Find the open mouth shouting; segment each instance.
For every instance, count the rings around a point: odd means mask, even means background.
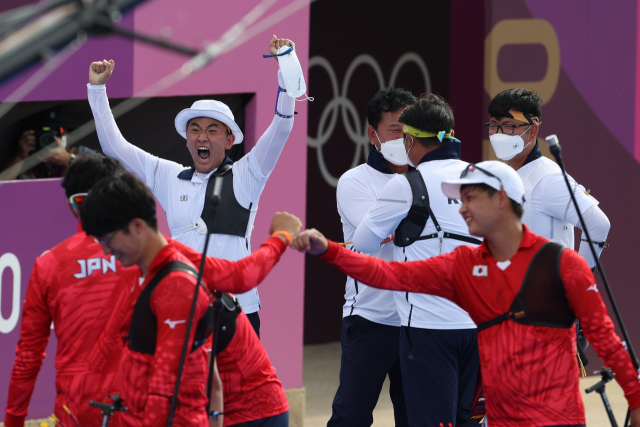
[[[205,161],[209,159],[211,153],[210,152],[209,148],[203,146],[199,146],[198,149],[198,156],[201,161]]]

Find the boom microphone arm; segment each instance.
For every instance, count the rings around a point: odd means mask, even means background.
[[[52,52],[63,47],[78,37],[83,38],[87,33],[100,34],[115,34],[147,43],[193,57],[200,51],[164,39],[142,34],[115,25],[126,11],[146,0],[112,0],[92,1],[70,0],[55,0],[38,7],[25,7],[0,14],[0,83],[35,63],[50,56]]]

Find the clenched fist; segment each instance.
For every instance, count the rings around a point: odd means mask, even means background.
[[[115,64],[113,60],[102,60],[104,61],[93,62],[91,63],[89,73],[89,83],[92,85],[102,85],[106,84],[112,73],[114,68]]]
[[[271,40],[270,41],[269,48],[270,52],[272,55],[276,55],[279,48],[286,45],[289,46],[293,46],[295,50],[295,43],[289,39],[280,39],[275,35],[273,35]],[[275,56],[275,57],[277,61],[277,56]]]
[[[273,217],[271,225],[269,230],[269,234],[272,234],[277,231],[285,231],[289,233],[291,237],[295,237],[300,231],[302,227],[302,224],[298,217],[295,216],[286,212],[276,212]]]

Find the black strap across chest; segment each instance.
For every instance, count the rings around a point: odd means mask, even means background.
[[[237,318],[242,310],[242,307],[236,298],[227,293],[219,293],[214,303],[215,323],[214,329],[217,335],[216,344],[215,355],[217,355],[225,349],[231,341],[234,336],[237,326]]]
[[[207,185],[204,207],[201,216],[207,227],[210,234],[224,234],[238,236],[245,239],[251,213],[250,209],[245,208],[240,205],[235,196],[233,189],[233,171],[231,165],[226,164],[217,169],[209,178]],[[222,186],[219,205],[214,209],[211,199],[213,195],[214,184],[217,176],[224,176]]]
[[[407,215],[400,223],[394,233],[394,244],[399,247],[407,247],[417,241],[431,239],[440,237],[439,233],[443,233],[442,237],[477,245],[481,244],[480,240],[471,237],[448,232],[443,232],[430,206],[429,196],[427,188],[421,173],[417,169],[404,174],[411,188],[413,197],[412,205]],[[420,236],[431,217],[437,232],[428,235]]]
[[[141,353],[155,355],[157,336],[157,317],[153,313],[150,306],[151,295],[159,283],[171,272],[180,271],[187,273],[197,278],[197,270],[193,267],[181,261],[172,261],[163,266],[142,291],[137,299],[128,335],[129,347],[132,350]],[[191,351],[201,346],[212,333],[213,319],[214,311],[211,303],[204,316],[197,323],[193,345]]]
[[[576,319],[569,305],[565,292],[560,273],[560,260],[564,246],[552,241],[546,243],[536,253],[529,266],[521,287],[510,307],[509,311],[493,319],[478,325],[478,332],[508,320],[525,325],[533,325],[566,328],[572,327]]]

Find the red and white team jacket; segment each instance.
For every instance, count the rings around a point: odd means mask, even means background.
[[[480,332],[478,338],[482,373],[487,401],[487,415],[492,427],[531,427],[543,425],[585,425],[585,414],[579,388],[579,372],[576,360],[576,328],[560,328],[524,325],[511,321],[506,321]],[[524,225],[524,235],[517,253],[508,261],[499,263],[491,256],[485,243],[477,247],[461,246],[450,253],[420,261],[398,263],[387,262],[350,251],[332,241],[322,257],[345,273],[374,287],[404,291],[428,293],[449,299],[467,311],[477,325],[508,312],[511,304],[522,284],[528,267],[534,255],[548,240],[532,233]],[[616,379],[622,387],[631,409],[640,408],[640,382],[629,356],[614,331],[614,326],[598,291],[593,275],[584,259],[573,250],[565,249],[561,256],[560,273],[570,307],[580,323],[585,334],[602,360],[616,373]]]
[[[138,268],[123,268],[113,256],[105,256],[101,246],[83,232],[79,223],[77,233],[37,258],[29,282],[23,309],[20,339],[16,348],[16,357],[11,376],[5,422],[6,427],[23,427],[29,403],[43,359],[53,323],[58,342],[55,359],[56,373],[56,395],[54,413],[65,426],[76,426],[62,406],[67,406],[83,427],[100,426],[102,417],[99,409],[89,406],[89,400],[102,401],[108,392],[112,392],[112,382],[116,373],[123,345],[121,341],[106,343],[99,338],[105,328],[123,323],[122,313],[114,312],[113,308],[123,303],[128,297],[126,290],[140,275]],[[100,363],[94,358],[102,354]]]

